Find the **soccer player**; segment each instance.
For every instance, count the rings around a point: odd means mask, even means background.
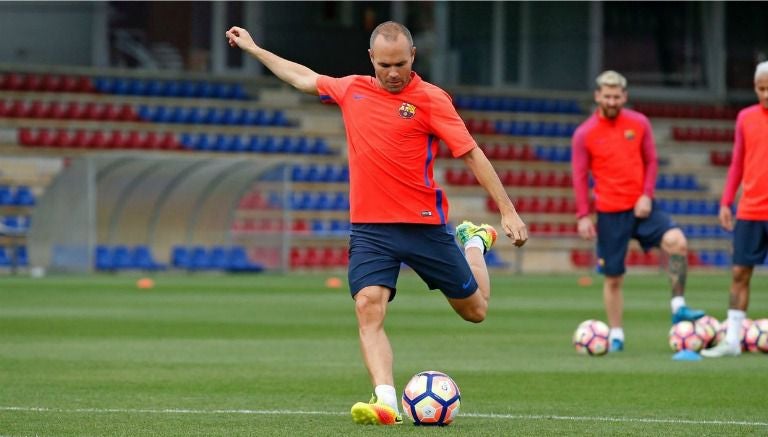
[[[388,302],[394,299],[401,262],[411,267],[431,289],[439,289],[456,312],[465,320],[477,323],[485,320],[490,294],[490,280],[483,256],[494,244],[497,232],[489,225],[475,225],[466,221],[456,227],[456,235],[465,248],[463,255],[447,225],[449,206],[444,190],[434,180],[433,171],[439,140],[445,142],[454,157],[461,157],[500,208],[502,230],[519,248],[528,240],[527,231],[490,162],[470,135],[446,92],[422,80],[412,69],[416,51],[409,30],[401,24],[389,21],[373,29],[368,52],[376,77],[357,75],[335,78],[316,73],[307,67],[282,58],[258,46],[244,28],[233,27],[225,33],[230,45],[239,47],[260,61],[280,79],[303,92],[320,96],[321,101],[339,104],[345,124],[350,172],[350,214],[351,228],[348,278],[356,312],[362,356],[374,388],[374,395],[369,403],[357,402],[351,410],[354,422],[365,424],[394,424],[402,422],[393,377],[393,352],[384,328]]]
[[[597,238],[598,267],[604,275],[603,298],[610,329],[610,351],[616,352],[624,349],[622,284],[626,269],[625,259],[630,239],[636,239],[645,251],[658,246],[670,256],[668,270],[672,292],[671,307],[673,324],[683,320],[694,320],[703,316],[705,312],[687,308],[684,296],[687,273],[687,241],[685,235],[666,213],[654,207],[653,198],[658,165],[652,129],[648,119],[642,114],[623,107],[627,101],[627,80],[620,74],[609,69],[596,78],[597,87],[594,93],[597,111],[577,128],[572,139],[572,164],[573,184],[577,206],[578,234],[587,241]],[[588,177],[591,172],[593,178],[597,220],[596,226],[590,215]]]
[[[738,114],[735,127],[735,136],[731,163],[720,202],[719,219],[721,226],[728,231],[734,230],[733,240],[732,277],[729,307],[727,314],[728,323],[725,340],[710,349],[704,350],[701,354],[706,357],[736,356],[741,355],[740,330],[748,308],[750,291],[750,282],[755,266],[763,263],[768,253],[768,164],[768,81],[768,61],[757,64],[754,79],[754,89],[759,103],[744,109]],[[735,226],[731,209],[737,190],[742,185],[742,194],[738,204]]]

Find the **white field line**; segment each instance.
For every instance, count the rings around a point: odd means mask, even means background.
[[[78,414],[89,413],[155,414],[187,414],[198,415],[221,414],[252,415],[299,415],[340,416],[347,415],[347,412],[321,411],[287,410],[216,409],[210,410],[188,409],[139,409],[117,408],[74,408],[70,409],[62,408],[28,407],[0,406],[0,411],[13,412],[66,413]],[[640,423],[661,424],[708,425],[720,425],[768,427],[768,422],[732,420],[702,420],[663,418],[642,418],[595,416],[526,415],[482,413],[460,413],[460,416],[485,419],[530,421],[549,420],[592,422]]]

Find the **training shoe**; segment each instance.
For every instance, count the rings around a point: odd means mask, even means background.
[[[497,237],[497,231],[490,225],[486,224],[482,224],[478,226],[469,221],[463,221],[460,225],[456,227],[455,231],[457,238],[461,241],[462,246],[474,236],[478,236],[482,239],[484,247],[484,253],[487,253],[491,248],[495,242]]]
[[[384,404],[377,401],[377,398],[374,394],[369,403],[358,402],[352,406],[351,413],[353,421],[358,424],[369,425],[394,425],[402,423],[402,416],[394,409]]]
[[[617,338],[613,338],[610,343],[609,352],[619,352],[623,351],[624,347],[624,341]]]
[[[730,356],[738,356],[742,353],[740,344],[733,345],[724,341],[722,341],[715,346],[709,349],[705,349],[701,351],[701,356],[709,358],[716,358]]]
[[[672,316],[672,323],[673,325],[681,321],[694,321],[704,316],[705,312],[701,310],[695,310],[690,308],[686,306],[681,306]]]

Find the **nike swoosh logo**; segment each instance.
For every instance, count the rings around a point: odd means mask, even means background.
[[[465,290],[470,286],[472,279],[472,277],[470,277],[467,281],[466,283],[462,284],[462,288]]]
[[[365,98],[365,96],[363,95],[357,94],[353,94],[353,96],[352,96],[354,100],[360,100]]]

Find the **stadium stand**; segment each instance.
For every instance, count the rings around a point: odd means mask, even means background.
[[[346,242],[349,231],[347,188],[349,172],[344,159],[342,127],[338,113],[321,109],[321,105],[297,99],[295,93],[235,80],[170,79],[148,75],[104,72],[52,73],[4,71],[0,73],[0,153],[12,155],[55,158],[62,163],[82,154],[148,151],[152,153],[191,156],[250,156],[256,160],[271,156],[284,161],[245,190],[232,207],[230,242],[154,247],[150,244],[100,244],[94,248],[94,267],[100,271],[183,269],[187,271],[254,271],[286,265],[293,269],[339,268],[346,265]],[[536,240],[520,252],[501,245],[487,261],[492,266],[520,271],[584,269],[595,265],[591,245],[576,236],[570,172],[570,135],[587,114],[590,103],[580,98],[527,95],[496,95],[458,90],[453,101],[471,131],[495,166]],[[657,205],[670,212],[690,238],[690,266],[726,267],[729,236],[716,225],[717,191],[729,161],[733,121],[737,108],[717,105],[643,102],[634,105],[653,119],[661,164],[657,187]],[[439,147],[435,178],[448,189],[454,220],[465,216],[493,223],[497,210],[468,169],[450,158],[447,148]],[[12,180],[0,185],[1,223],[7,228],[29,229],[31,209],[49,181],[32,186]],[[645,255],[633,246],[627,257],[628,264],[657,268],[662,261],[656,251]],[[287,235],[290,248],[260,247],[253,242],[276,235]],[[3,250],[4,257],[28,262],[27,247],[22,244],[17,251]]]

